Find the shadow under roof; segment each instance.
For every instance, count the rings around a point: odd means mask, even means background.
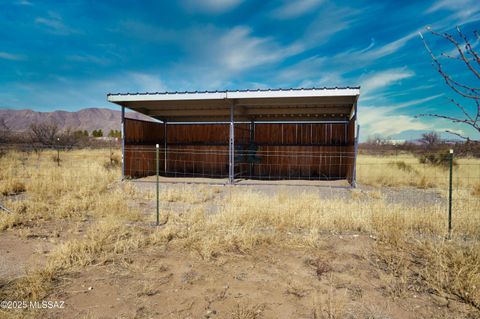
[[[173,122],[225,122],[230,121],[230,110],[233,105],[234,121],[347,121],[355,114],[357,101],[360,94],[360,87],[336,87],[334,88],[311,88],[289,89],[207,91],[197,92],[122,93],[108,94],[108,101],[120,105],[162,121]]]

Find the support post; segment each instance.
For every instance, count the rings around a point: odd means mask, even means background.
[[[159,144],[156,144],[156,224],[158,227],[159,223],[159,165]]]
[[[167,175],[167,121],[164,121],[164,173],[166,177]]]
[[[230,105],[230,121],[229,142],[229,182],[230,184],[234,184],[234,148],[235,147],[234,142],[234,104],[233,101]]]
[[[250,180],[253,176],[253,174],[254,158],[256,157],[256,153],[254,150],[254,146],[255,134],[254,132],[255,128],[254,124],[255,126],[254,120],[250,120],[250,136],[249,143],[248,158],[250,162],[249,165],[249,176]]]
[[[353,171],[352,178],[352,182],[351,186],[355,189],[357,185],[356,180],[356,174],[357,170],[356,168],[358,152],[358,143],[359,139],[360,125],[357,124],[356,137],[355,136],[354,154]]]
[[[453,187],[452,189],[453,171],[453,158],[454,154],[453,149],[450,149],[450,163],[449,182],[449,197],[448,216],[448,236],[449,240],[451,238],[452,226],[452,193]]]
[[[121,108],[121,147],[122,151],[121,158],[121,166],[122,173],[121,171],[122,177],[121,175],[122,182],[125,178],[125,108],[123,105]]]

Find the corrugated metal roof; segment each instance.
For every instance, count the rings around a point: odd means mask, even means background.
[[[317,88],[290,88],[245,90],[201,91],[129,93],[109,94],[107,98],[109,102],[115,103],[163,121],[174,122],[225,121],[230,119],[232,110],[237,120],[277,120],[287,118],[291,120],[308,120],[319,117],[327,117],[331,120],[335,119],[339,121],[349,120],[354,112],[355,106],[360,93],[360,87],[329,87]]]
[[[152,92],[137,92],[133,93],[129,92],[121,93],[108,93],[107,96],[114,96],[137,95],[163,95],[186,94],[190,94],[223,93],[246,92],[255,92],[288,91],[301,91],[324,90],[336,90],[355,89],[359,90],[360,86],[346,86],[342,87],[322,87],[300,88],[292,88],[260,89],[248,89],[226,90],[219,90],[211,91],[213,90],[195,91],[174,91]]]

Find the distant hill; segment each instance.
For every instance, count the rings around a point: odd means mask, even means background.
[[[71,128],[74,130],[87,130],[89,133],[97,129],[102,129],[105,135],[109,133],[110,129],[116,130],[120,130],[121,120],[121,112],[116,110],[101,108],[87,108],[74,112],[62,111],[44,112],[40,112],[29,110],[0,109],[0,117],[11,130],[19,132],[27,131],[32,123],[41,123],[47,121],[55,121],[61,130]],[[151,118],[136,112],[126,112],[126,117],[135,119],[152,120]]]

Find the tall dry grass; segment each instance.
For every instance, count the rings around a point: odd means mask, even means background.
[[[430,205],[426,207],[415,207],[391,203],[382,198],[357,195],[347,200],[339,199],[320,198],[317,194],[305,193],[292,196],[286,192],[271,197],[257,192],[234,189],[222,211],[214,214],[208,213],[203,205],[196,206],[183,213],[171,212],[169,223],[160,231],[156,233],[157,241],[173,241],[203,259],[214,259],[226,254],[247,254],[255,251],[256,247],[272,245],[288,247],[297,247],[313,251],[321,247],[325,234],[351,232],[368,234],[376,238],[375,254],[384,269],[394,277],[391,286],[392,296],[399,296],[411,286],[421,284],[417,289],[434,292],[440,295],[449,294],[480,308],[480,250],[480,202],[474,202],[455,212],[454,226],[451,240],[447,239],[447,222],[445,206],[437,205]]]
[[[89,265],[100,264],[124,257],[131,251],[147,246],[171,242],[206,260],[214,259],[225,254],[246,254],[254,252],[256,247],[268,245],[314,250],[321,247],[324,234],[348,232],[365,233],[377,238],[375,247],[376,265],[392,275],[392,295],[398,295],[410,285],[421,283],[423,289],[441,294],[449,294],[479,308],[480,266],[480,201],[472,200],[472,183],[463,181],[457,185],[458,203],[455,207],[453,237],[446,241],[446,213],[444,205],[432,204],[418,206],[386,200],[381,190],[374,192],[352,192],[347,199],[323,198],[313,192],[293,193],[284,190],[271,195],[243,188],[229,188],[226,194],[211,186],[170,188],[162,194],[162,201],[186,203],[182,209],[170,211],[167,225],[159,228],[149,227],[147,221],[153,221],[153,216],[141,215],[132,203],[139,197],[148,198],[131,183],[119,184],[120,170],[108,166],[109,154],[107,150],[85,150],[62,153],[60,167],[52,160],[49,151],[42,154],[11,152],[0,158],[0,188],[15,182],[25,185],[25,192],[3,196],[2,200],[15,214],[0,214],[0,230],[37,227],[42,224],[55,225],[57,221],[68,221],[86,228],[86,237],[74,237],[62,243],[50,254],[45,267],[31,270],[27,275],[0,288],[0,300],[6,296],[31,299],[42,298],[54,288],[57,279]],[[442,179],[428,177],[409,167],[413,166],[413,157],[405,157],[402,164],[398,164],[399,159],[360,157],[358,174],[360,183],[382,186],[412,186],[445,187]],[[457,170],[473,176],[478,172],[474,160],[466,159],[468,166],[465,172],[460,159]],[[376,160],[382,169],[360,164]],[[220,208],[214,212],[207,207],[213,203]],[[433,173],[439,168],[426,168]]]
[[[447,189],[449,181],[449,174],[448,167],[439,166],[427,164],[421,164],[418,158],[410,154],[401,154],[397,156],[380,156],[362,155],[358,157],[357,166],[357,179],[360,184],[382,187],[383,186],[397,187],[404,186],[411,186],[421,188],[436,188]],[[454,188],[473,188],[480,183],[480,160],[473,158],[456,158],[456,164],[454,168],[454,173],[457,178],[454,179]]]

